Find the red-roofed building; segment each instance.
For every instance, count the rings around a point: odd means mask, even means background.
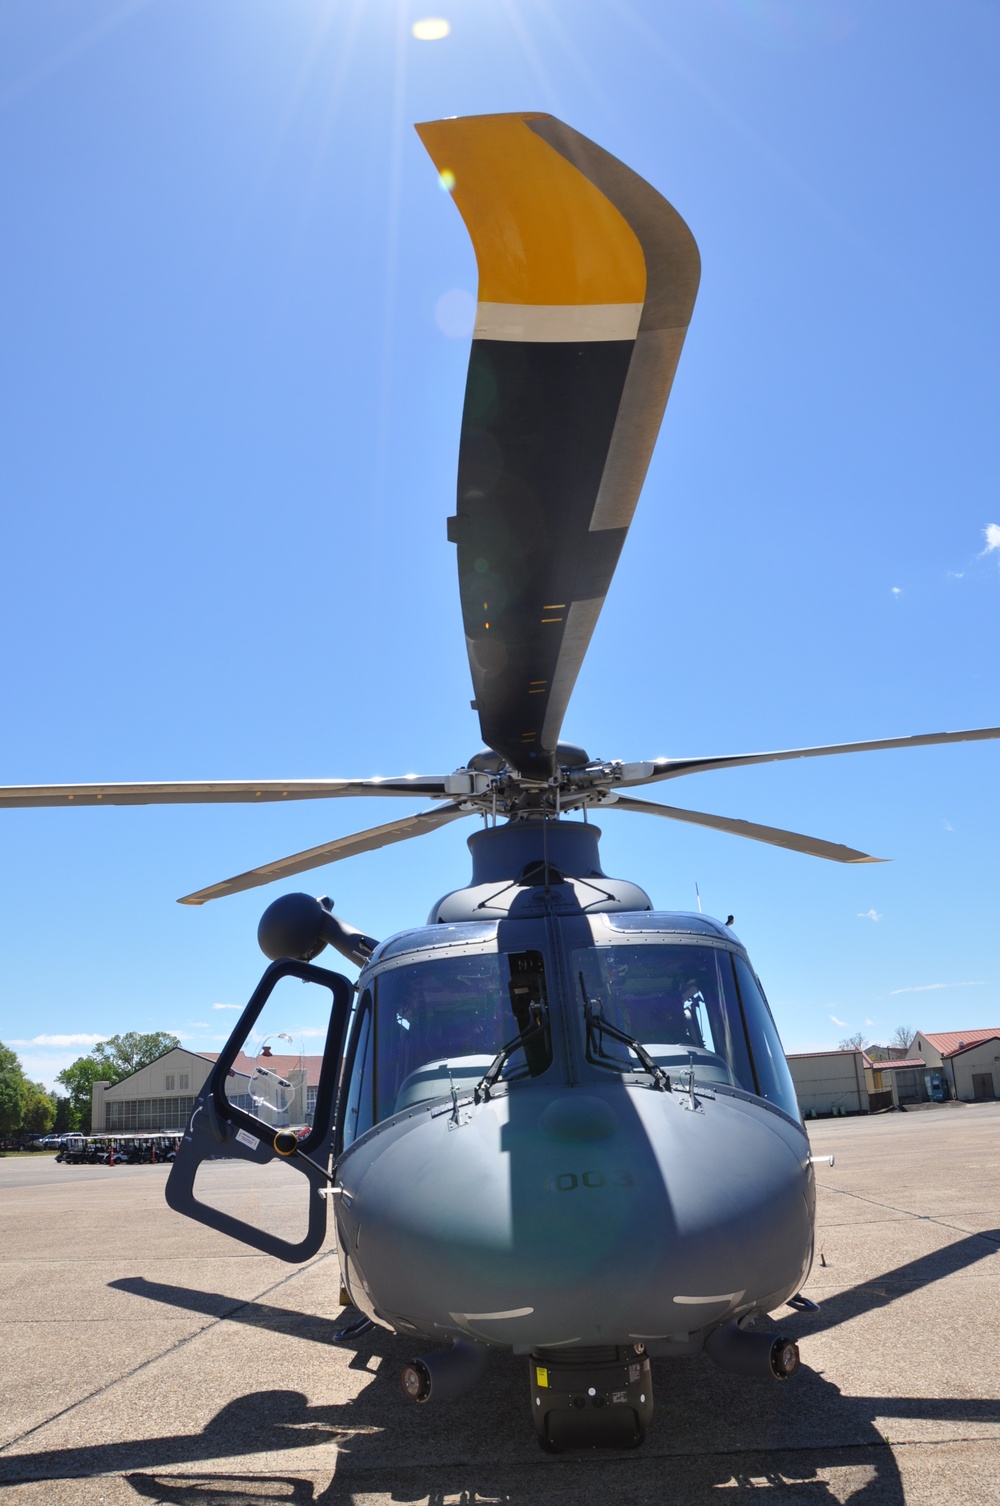
[[[94,1133],[154,1132],[186,1128],[196,1099],[218,1058],[218,1053],[198,1053],[178,1046],[116,1084],[95,1082],[92,1092],[92,1128]],[[266,1045],[259,1058],[238,1055],[229,1080],[229,1096],[235,1104],[274,1126],[312,1123],[322,1058],[317,1055],[272,1055]]]
[[[320,1055],[274,1054],[266,1046],[259,1057],[250,1057],[241,1051],[234,1060],[226,1096],[238,1107],[272,1125],[313,1123],[322,1059]],[[201,1053],[209,1062],[217,1062],[219,1053]]]
[[[918,1031],[911,1048],[920,1054],[929,1069],[938,1069],[953,1098],[966,1102],[987,1101],[1000,1097],[1000,1026],[958,1031],[926,1034]]]

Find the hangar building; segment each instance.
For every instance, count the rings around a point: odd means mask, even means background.
[[[869,1112],[869,1091],[865,1070],[870,1064],[863,1050],[850,1050],[798,1053],[787,1057],[801,1113],[806,1118],[812,1112],[824,1115],[844,1111],[850,1114]]]
[[[218,1057],[218,1053],[197,1053],[178,1046],[114,1085],[102,1080],[95,1083],[92,1090],[92,1133],[154,1132],[186,1128],[197,1097]],[[295,1125],[312,1122],[322,1056],[273,1054],[266,1045],[262,1052],[270,1072],[287,1084],[279,1098],[283,1122]],[[229,1095],[237,1105],[255,1113],[251,1103],[252,1075],[255,1070],[255,1059],[240,1054],[233,1064],[234,1079]]]
[[[963,1031],[926,1034],[918,1031],[911,1050],[922,1057],[928,1068],[937,1068],[941,1073],[953,1098],[967,1102],[990,1100],[1000,1098],[1000,1026]]]

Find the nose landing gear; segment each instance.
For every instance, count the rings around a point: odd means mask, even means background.
[[[562,1452],[569,1449],[636,1448],[642,1443],[653,1410],[651,1368],[642,1344],[631,1346],[612,1346],[536,1351],[530,1356],[529,1367],[532,1412],[541,1447],[548,1452]]]

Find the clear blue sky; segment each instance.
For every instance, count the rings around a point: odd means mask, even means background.
[[[691,225],[704,259],[700,296],[653,466],[563,733],[605,758],[745,751],[996,724],[1000,535],[996,432],[1000,297],[997,273],[1000,7],[982,0],[287,0],[9,0],[0,10],[2,624],[0,783],[448,772],[479,748],[446,517],[452,510],[467,344],[447,315],[476,289],[472,249],[411,124],[448,114],[550,110],[628,162],[670,198]],[[605,814],[605,869],[643,884],[661,906],[731,912],[770,994],[787,1050],[831,1046],[853,1028],[883,1039],[896,1023],[942,1029],[1000,1024],[998,743],[710,773],[650,791],[652,797],[815,834],[895,860],[855,870],[662,821]],[[276,888],[189,910],[175,897],[252,865],[407,812],[402,802],[348,801],[275,806],[2,812],[0,1033],[47,1082],[93,1038],[128,1029],[172,1028],[195,1049],[213,1049],[261,970],[255,923]],[[435,897],[466,880],[468,823],[306,877],[347,918],[378,937],[423,920]],[[452,23],[445,40],[416,41],[410,27],[429,14]]]

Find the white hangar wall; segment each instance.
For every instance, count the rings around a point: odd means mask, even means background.
[[[830,1114],[835,1110],[850,1113],[868,1113],[869,1097],[865,1081],[864,1058],[862,1051],[839,1051],[795,1054],[787,1057],[801,1113],[807,1118],[811,1110],[818,1114]]]

